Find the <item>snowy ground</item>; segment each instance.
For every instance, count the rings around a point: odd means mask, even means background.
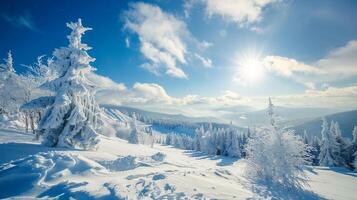
[[[12,197],[25,199],[36,198],[43,198],[68,199],[72,197],[77,199],[206,199],[216,198],[221,199],[315,199],[357,199],[357,174],[343,169],[312,168],[308,173],[310,179],[309,183],[311,187],[299,193],[286,191],[251,183],[244,178],[244,162],[228,158],[212,157],[204,156],[196,152],[185,151],[165,146],[156,145],[153,149],[147,146],[129,144],[125,141],[115,138],[102,137],[102,141],[97,152],[81,151],[45,147],[31,140],[34,136],[14,130],[0,130],[0,198],[7,198]]]

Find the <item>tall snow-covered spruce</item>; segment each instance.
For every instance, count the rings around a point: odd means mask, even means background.
[[[131,131],[128,139],[129,143],[135,144],[139,144],[139,133],[137,129],[137,121],[135,113],[133,113],[133,117],[132,115],[133,121],[131,123]]]
[[[324,166],[333,167],[339,166],[339,160],[341,160],[340,156],[339,155],[340,153],[338,144],[335,137],[333,129],[327,127],[329,126],[327,121],[326,118],[322,118],[323,123],[322,124],[321,136],[320,151],[319,158],[320,162],[320,166]]]
[[[96,59],[89,56],[87,50],[92,49],[85,44],[81,43],[81,38],[84,33],[92,28],[82,27],[81,19],[78,19],[78,22],[67,23],[67,26],[73,31],[66,37],[70,40],[68,47],[62,47],[54,51],[53,55],[54,59],[50,66],[57,70],[59,77],[42,85],[52,90],[56,93],[54,103],[48,110],[39,124],[39,131],[43,139],[43,144],[53,147],[53,146],[66,147],[80,149],[96,149],[99,140],[96,130],[101,122],[100,117],[100,111],[98,106],[95,101],[93,93],[93,84],[87,79],[87,75],[95,69],[89,64]]]
[[[249,168],[247,169],[251,170],[249,174],[251,179],[267,181],[284,187],[293,188],[299,188],[305,184],[306,180],[304,170],[304,165],[309,163],[310,158],[307,152],[308,146],[303,141],[301,137],[295,135],[293,131],[281,129],[275,124],[273,104],[270,98],[269,99],[268,115],[270,116],[270,126],[263,128],[255,133],[248,139],[248,143],[246,149]]]

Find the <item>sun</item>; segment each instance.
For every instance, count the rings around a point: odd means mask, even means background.
[[[254,54],[250,54],[244,56],[237,60],[237,68],[234,80],[244,85],[250,85],[258,83],[263,79],[264,75],[264,67],[260,57]]]

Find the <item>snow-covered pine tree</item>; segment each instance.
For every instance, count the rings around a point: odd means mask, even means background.
[[[13,66],[13,60],[11,51],[8,51],[8,55],[6,60],[5,58],[6,64],[6,69],[7,71],[15,73],[16,72]]]
[[[319,165],[319,161],[320,147],[320,142],[317,136],[314,136],[314,137],[310,145],[312,148],[310,152],[312,156],[312,165],[317,166]]]
[[[267,181],[284,187],[293,188],[299,188],[306,183],[304,168],[304,165],[309,163],[310,156],[307,152],[307,145],[303,143],[301,137],[297,136],[291,131],[278,128],[275,124],[273,105],[271,99],[269,98],[268,114],[270,117],[270,126],[262,129],[252,135],[248,142],[246,150],[247,152],[247,159],[249,167],[251,178]]]
[[[350,161],[348,149],[350,142],[348,139],[342,137],[342,133],[338,122],[336,121],[334,124],[334,131],[335,131],[333,135],[335,136],[335,139],[338,145],[338,152],[336,156],[337,161],[339,166],[343,166],[348,167],[348,164]]]
[[[4,58],[5,64],[0,64],[0,114],[9,115],[13,114],[18,115],[18,110],[20,106],[24,103],[25,95],[24,87],[26,84],[16,72],[13,66],[13,60],[11,51],[9,51],[5,60]]]
[[[201,151],[201,146],[200,141],[204,133],[204,129],[202,125],[201,124],[200,128],[196,129],[195,133],[194,142],[194,150]]]
[[[354,126],[354,128],[352,134],[352,143],[353,143],[357,144],[357,126]]]
[[[322,118],[323,124],[322,122],[321,140],[320,147],[319,162],[320,166],[328,166],[330,167],[339,166],[339,162],[337,157],[339,154],[339,149],[338,145],[334,136],[331,132],[328,127],[329,126],[327,121],[326,118]],[[334,130],[334,128],[331,129]]]
[[[350,167],[357,169],[357,126],[354,126],[354,128],[352,134],[352,140],[348,148],[349,158],[350,158],[349,163],[348,163]]]
[[[155,141],[155,137],[152,131],[152,129],[150,126],[148,131],[149,137],[150,147],[153,148],[154,146]]]
[[[275,119],[274,106],[272,102],[271,97],[269,97],[268,100],[268,110],[267,112],[269,113],[267,113],[269,117],[270,121],[270,125],[274,128],[276,129],[277,128],[276,126]]]
[[[235,157],[239,158],[243,155],[242,154],[240,147],[239,138],[237,133],[236,132],[232,132],[231,137],[231,143],[230,147],[227,151],[229,156],[231,157]]]
[[[307,130],[304,130],[303,140],[305,144],[309,144],[309,139],[307,134]]]
[[[133,119],[131,125],[131,131],[128,139],[129,143],[135,144],[139,144],[139,133],[137,129],[137,124],[136,115],[134,112],[132,117]]]
[[[96,149],[99,141],[96,130],[101,122],[99,117],[100,110],[95,101],[92,90],[94,86],[87,80],[87,75],[95,69],[89,64],[96,59],[89,56],[87,50],[92,49],[85,44],[81,43],[82,34],[91,29],[83,26],[80,18],[77,22],[67,23],[67,27],[71,29],[71,33],[67,37],[69,40],[69,45],[55,50],[53,54],[54,59],[51,65],[58,73],[59,77],[44,84],[44,87],[54,90],[56,94],[54,104],[48,110],[42,119],[39,125],[39,131],[43,139],[43,144],[51,147],[55,146],[66,147],[81,149]]]

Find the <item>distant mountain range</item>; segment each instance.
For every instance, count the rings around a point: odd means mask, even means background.
[[[327,120],[329,123],[333,120],[338,122],[340,126],[343,137],[352,138],[352,133],[354,126],[357,126],[357,110],[351,110],[353,111],[341,112],[325,116]],[[297,133],[302,135],[305,129],[307,131],[308,135],[313,136],[321,136],[321,128],[322,122],[321,117],[319,117],[312,120],[291,126],[291,128],[295,130],[296,132]]]
[[[100,105],[106,112],[109,115],[114,118],[118,118],[116,119],[123,122],[127,121],[129,116],[130,120],[134,113],[139,121],[144,122],[142,123],[150,124],[154,131],[162,133],[172,133],[189,135],[193,136],[197,128],[203,127],[207,128],[211,125],[216,128],[226,128],[232,126],[225,123],[221,123],[221,120],[215,118],[209,117],[190,117],[180,114],[168,114],[148,111],[136,108],[128,107],[124,106],[110,105]],[[237,127],[232,125],[234,127],[239,129],[246,132],[246,128]]]
[[[135,113],[153,120],[168,120],[186,122],[196,123],[201,122],[206,122],[223,123],[224,121],[220,119],[212,117],[191,117],[180,114],[169,114],[156,112],[148,111],[136,108],[124,106],[112,105],[106,105],[104,104],[99,106],[112,109],[116,109],[127,115],[131,116],[135,111]]]
[[[298,108],[280,107],[276,106],[274,109],[276,115],[277,121],[280,123],[278,124],[287,126],[305,122],[309,121],[317,117],[323,116],[335,113],[341,111],[336,109],[322,108]],[[250,112],[233,114],[228,114],[224,116],[227,120],[232,120],[236,125],[244,127],[250,126],[250,127],[254,126],[258,126],[267,125],[269,122],[267,112],[267,108],[262,110],[254,111]]]
[[[154,129],[162,133],[168,133],[172,132],[190,135],[194,134],[195,129],[201,126],[208,127],[211,122],[214,127],[226,127],[231,126],[226,122],[230,120],[234,122],[236,128],[246,131],[246,127],[250,127],[266,125],[269,123],[266,109],[233,115],[231,115],[226,120],[222,120],[212,117],[191,117],[180,114],[170,114],[148,111],[132,107],[111,105],[100,105],[111,113],[115,113],[115,116],[120,116],[118,120],[123,121],[123,116],[132,116],[135,112],[139,120],[144,121],[144,123],[151,124]],[[322,122],[321,117],[325,116],[329,123],[333,120],[339,122],[343,136],[350,138],[354,126],[357,125],[357,110],[342,112],[336,109],[320,108],[299,108],[275,107],[275,111],[277,119],[279,125],[290,128],[295,130],[297,134],[303,134],[305,129],[310,136],[320,136]],[[119,115],[116,113],[122,113],[125,115]]]

